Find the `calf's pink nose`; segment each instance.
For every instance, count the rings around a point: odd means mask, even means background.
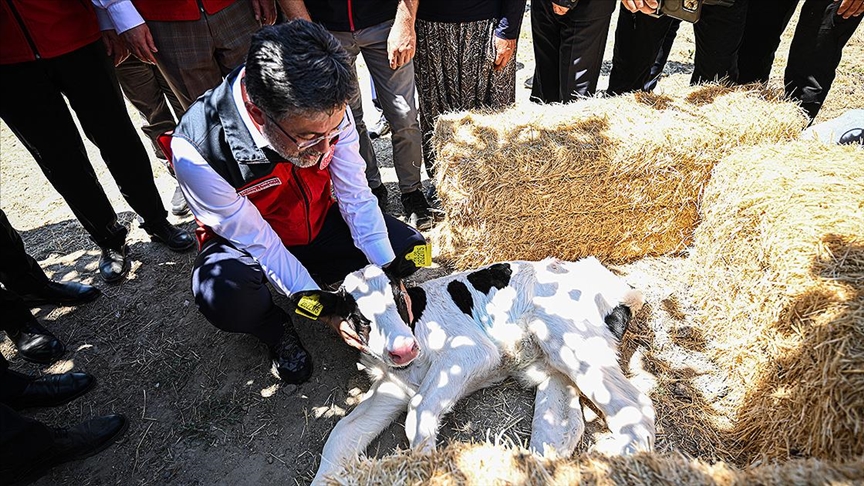
[[[419,347],[413,338],[397,338],[392,348],[388,353],[393,363],[398,366],[407,365],[417,357],[419,353]]]

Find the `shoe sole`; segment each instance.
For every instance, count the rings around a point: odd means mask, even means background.
[[[182,216],[186,215],[190,213],[190,210],[187,206],[182,209],[178,210],[172,208],[171,213],[175,216]]]

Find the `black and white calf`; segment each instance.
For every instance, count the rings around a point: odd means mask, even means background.
[[[461,397],[515,375],[526,385],[537,388],[530,446],[535,452],[571,455],[584,432],[584,421],[579,401],[580,392],[603,412],[613,438],[596,447],[609,454],[626,454],[653,449],[655,412],[649,399],[631,384],[618,365],[617,345],[632,314],[642,306],[643,297],[592,257],[575,262],[548,259],[538,262],[513,261],[435,279],[408,290],[412,312],[406,312],[390,280],[379,267],[369,266],[346,277],[340,294],[350,312],[342,317],[353,323],[364,341],[362,361],[373,378],[372,386],[359,405],[336,425],[326,442],[315,483],[338,470],[343,462],[359,453],[401,412],[407,410],[405,428],[411,447],[434,451],[440,420]],[[413,322],[406,324],[405,315],[413,315]]]

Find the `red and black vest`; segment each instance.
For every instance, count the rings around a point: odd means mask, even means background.
[[[242,67],[236,69],[218,86],[190,106],[174,133],[174,137],[184,138],[192,144],[218,175],[234,187],[239,195],[247,197],[256,207],[262,216],[278,235],[286,247],[308,244],[315,238],[323,225],[326,214],[333,203],[329,170],[317,167],[300,168],[282,158],[272,150],[258,148],[241,117],[233,97],[232,86]],[[213,231],[199,223],[197,234],[200,246],[213,235]]]
[[[101,36],[93,5],[89,0],[1,0],[0,5],[0,64],[10,64],[57,57],[71,52],[99,40]]]

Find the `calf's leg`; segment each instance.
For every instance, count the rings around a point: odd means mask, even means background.
[[[618,363],[617,349],[613,338],[602,322],[591,322],[588,318],[577,324],[562,317],[533,321],[528,327],[536,329],[537,341],[550,364],[570,378],[582,393],[602,411],[613,437],[597,449],[610,454],[632,454],[636,452],[652,450],[655,434],[655,411],[649,398],[638,390],[624,375]]]
[[[551,369],[550,375],[538,385],[536,392],[530,444],[530,449],[535,453],[548,456],[552,454],[566,458],[571,456],[583,434],[585,429],[584,420],[578,392],[567,377]]]
[[[345,461],[355,457],[396,418],[408,402],[408,397],[400,386],[390,381],[375,382],[355,409],[337,423],[327,440],[324,447],[319,468],[313,481],[313,485],[323,484],[325,477],[336,472],[343,466]]]
[[[496,348],[478,350],[476,345],[472,344],[459,349],[464,351],[456,353],[441,354],[429,370],[417,393],[410,400],[405,426],[406,434],[411,447],[424,451],[435,451],[437,434],[441,419],[455,404],[459,399],[476,389],[472,384],[487,378],[498,359]]]

